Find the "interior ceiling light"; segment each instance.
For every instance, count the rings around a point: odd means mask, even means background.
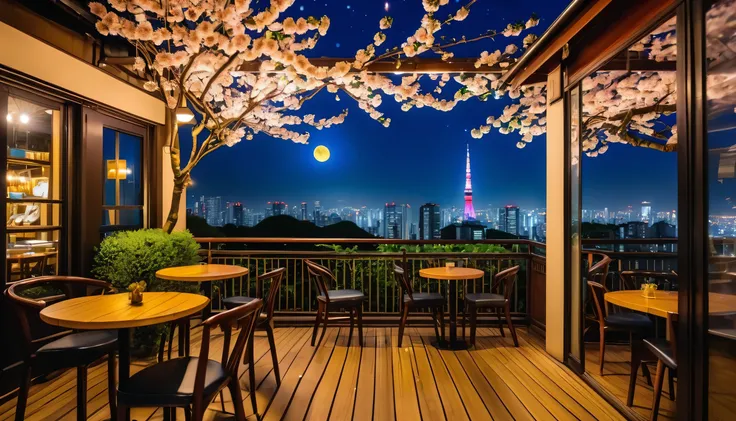
[[[24,113],[20,115],[19,119],[21,124],[28,124],[30,120],[30,117],[28,116],[29,115]]]

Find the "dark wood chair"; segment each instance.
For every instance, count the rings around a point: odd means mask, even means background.
[[[118,419],[124,419],[127,409],[133,407],[162,407],[172,412],[177,408],[184,408],[187,418],[196,421],[202,421],[207,407],[222,390],[227,387],[231,393],[235,411],[235,420],[242,421],[246,420],[238,377],[238,368],[246,348],[251,348],[254,327],[263,303],[259,298],[246,304],[217,314],[202,322],[203,329],[199,356],[176,358],[147,367],[132,376],[126,384],[124,389],[118,388]],[[218,326],[224,334],[221,361],[209,359],[211,331]],[[259,420],[255,390],[256,386],[253,365],[250,369],[251,402],[256,416]],[[233,328],[241,329],[230,353],[230,344]]]
[[[614,312],[610,311],[608,303],[604,300],[604,294],[609,291],[605,286],[597,282],[591,281],[587,281],[592,298],[593,306],[593,317],[585,317],[589,320],[597,324],[599,329],[599,364],[600,375],[603,375],[603,371],[605,355],[605,332],[611,330],[624,331],[629,333],[630,341],[632,344],[652,331],[653,327],[653,322],[647,315],[635,312]]]
[[[275,338],[273,328],[273,317],[276,301],[278,297],[283,278],[285,272],[285,268],[280,268],[264,274],[257,277],[257,281],[256,294],[258,298],[263,299],[263,287],[265,282],[270,282],[269,290],[263,306],[256,322],[255,330],[265,330],[268,338],[272,360],[273,368],[277,386],[281,383],[278,358],[275,343]],[[241,305],[251,302],[257,298],[244,296],[236,296],[223,299],[223,304],[226,309],[232,309]]]
[[[446,299],[439,293],[425,292],[413,292],[413,286],[406,273],[403,265],[394,264],[394,275],[403,292],[402,311],[400,322],[398,337],[398,347],[402,346],[403,335],[404,331],[410,311],[421,309],[430,309],[437,340],[438,341],[444,341],[445,336],[443,307]]]
[[[99,280],[78,277],[60,276],[44,276],[13,283],[4,293],[13,304],[17,314],[24,340],[22,344],[24,351],[22,374],[18,395],[15,420],[20,421],[24,419],[32,373],[35,367],[41,365],[45,368],[55,370],[75,367],[77,371],[77,420],[87,420],[87,370],[88,366],[106,356],[108,361],[108,397],[111,413],[115,414],[115,400],[116,368],[115,355],[117,348],[117,331],[88,331],[76,333],[65,331],[43,337],[34,337],[31,327],[33,318],[47,305],[71,298],[114,291],[109,283]],[[40,298],[28,298],[23,296],[25,292],[38,287],[47,287],[50,295]]]
[[[505,337],[501,315],[501,311],[504,310],[507,325],[511,333],[515,348],[519,346],[517,336],[511,319],[510,308],[510,298],[520,267],[517,265],[497,273],[492,281],[490,293],[466,293],[464,303],[464,313],[462,319],[462,324],[463,338],[465,338],[466,315],[469,314],[470,332],[470,344],[475,346],[478,310],[486,308],[494,309],[498,318],[501,336]]]
[[[667,323],[667,331],[670,332],[670,340],[661,338],[652,338],[644,339],[641,345],[632,348],[630,382],[629,386],[627,402],[627,406],[633,406],[638,367],[646,361],[656,359],[657,363],[655,378],[653,384],[653,396],[650,420],[655,421],[658,417],[658,411],[661,398],[665,367],[668,371],[669,377],[669,383],[670,399],[674,400],[674,379],[677,375],[677,364],[676,349],[674,345],[676,341],[675,337],[676,331],[674,327],[677,317],[675,313],[668,313],[666,321]]]
[[[329,269],[312,261],[305,259],[304,262],[306,264],[309,275],[314,280],[319,292],[317,299],[318,303],[318,309],[315,321],[311,345],[315,347],[315,342],[320,323],[323,323],[323,329],[318,343],[320,343],[324,337],[328,326],[329,321],[342,320],[349,318],[350,322],[350,336],[351,340],[355,321],[357,319],[359,339],[359,345],[363,347],[362,316],[362,306],[366,296],[360,291],[349,289],[344,289],[338,290],[330,288],[333,282],[336,282],[336,278]],[[347,310],[350,316],[330,316],[331,311]]]
[[[642,283],[652,283],[656,284],[658,290],[676,290],[678,277],[676,273],[672,272],[638,271],[622,271],[619,276],[624,289],[629,290],[636,290],[640,288]]]

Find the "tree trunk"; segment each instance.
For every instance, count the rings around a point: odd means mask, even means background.
[[[175,180],[170,209],[166,220],[163,226],[163,230],[168,233],[171,233],[176,225],[179,217],[179,209],[182,195],[184,187],[184,180]]]

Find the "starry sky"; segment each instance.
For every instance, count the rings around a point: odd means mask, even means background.
[[[194,185],[187,191],[188,207],[200,196],[221,196],[228,201],[240,201],[248,208],[262,209],[267,201],[286,201],[289,205],[320,200],[325,207],[357,206],[380,207],[388,200],[417,206],[427,202],[439,203],[442,207],[462,206],[466,144],[470,145],[475,209],[515,204],[528,209],[545,207],[545,143],[542,135],[522,149],[517,149],[518,134],[502,135],[494,131],[480,139],[472,139],[470,130],[484,123],[487,116],[498,116],[507,100],[466,101],[448,113],[426,109],[403,112],[394,101],[386,96],[380,109],[392,120],[390,128],[383,127],[361,111],[353,101],[342,93],[339,103],[334,95],[323,91],[303,107],[303,113],[314,113],[319,118],[335,115],[347,107],[349,114],[344,124],[320,131],[311,128],[309,145],[303,145],[259,135],[252,140],[219,150],[205,157],[192,174]],[[604,156],[583,159],[583,207],[587,209],[608,207],[614,209],[646,200],[653,202],[654,209],[676,206],[676,153],[668,154],[615,144]],[[370,43],[382,17],[388,15],[394,18],[393,27],[386,31],[387,40],[377,51],[400,44],[419,27],[423,11],[420,0],[396,0],[387,2],[376,0],[297,0],[286,16],[330,16],[330,30],[307,55],[311,57],[353,57],[356,51]],[[568,0],[477,0],[466,20],[440,32],[448,37],[479,35],[490,29],[502,30],[508,23],[527,20],[533,12],[540,18],[540,25],[531,31],[540,35],[568,5]],[[452,50],[456,57],[476,57],[484,50],[504,49],[509,40],[502,36]],[[321,164],[313,158],[313,149],[323,144],[331,150],[331,159]],[[186,130],[181,130],[183,156],[188,156],[186,148],[190,141]],[[442,8],[437,16],[444,17],[462,4],[452,0],[445,13]]]

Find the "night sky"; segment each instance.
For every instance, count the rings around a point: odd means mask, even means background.
[[[200,196],[221,196],[228,201],[240,201],[248,208],[263,209],[267,201],[285,201],[291,205],[318,200],[326,207],[349,206],[381,207],[388,200],[417,206],[427,202],[439,203],[442,207],[463,206],[465,144],[470,144],[475,209],[513,204],[526,208],[545,207],[545,144],[543,135],[523,149],[516,149],[518,134],[502,135],[495,131],[481,139],[472,139],[469,130],[484,123],[487,116],[498,115],[506,104],[506,100],[481,102],[472,98],[448,113],[427,109],[414,109],[403,113],[392,99],[383,94],[383,104],[380,108],[392,121],[390,128],[385,128],[358,109],[356,103],[342,93],[338,103],[334,95],[323,91],[303,107],[302,113],[314,113],[319,118],[333,116],[348,107],[349,114],[344,124],[320,131],[312,128],[309,145],[302,145],[261,135],[230,148],[225,147],[207,156],[193,172],[194,185],[188,191],[188,207]],[[605,155],[583,160],[583,207],[587,209],[608,207],[612,210],[649,200],[656,210],[676,206],[676,155],[613,144]],[[377,51],[400,44],[418,28],[423,12],[420,0],[389,0],[389,12],[384,12],[385,2],[376,0],[298,0],[286,14],[292,17],[327,14],[331,20],[329,32],[307,56],[352,57],[358,49],[366,47],[378,30],[378,22],[385,14],[394,17],[393,27],[386,31],[387,40]],[[439,33],[449,37],[462,35],[473,36],[491,29],[502,30],[509,22],[524,21],[534,12],[540,17],[540,25],[532,30],[540,35],[566,7],[568,0],[478,0],[467,19]],[[521,39],[500,37],[452,50],[456,57],[474,57],[484,50],[503,49],[510,39],[520,45]],[[316,145],[326,145],[331,151],[331,159],[323,164],[311,156]],[[188,129],[181,131],[183,156],[188,156]],[[440,18],[461,5],[450,4],[447,12],[439,11]],[[458,85],[451,82],[446,87],[455,90]]]

